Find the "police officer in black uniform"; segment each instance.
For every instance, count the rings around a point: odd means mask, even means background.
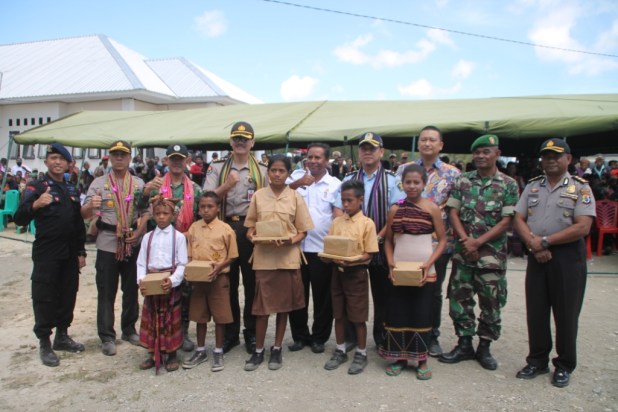
[[[594,197],[586,180],[568,173],[568,167],[571,161],[571,153],[568,144],[563,139],[548,139],[541,147],[541,163],[545,174],[531,179],[523,192],[517,205],[514,226],[529,252],[525,284],[529,349],[526,366],[516,374],[517,378],[530,379],[549,372],[548,363],[552,345],[550,318],[553,312],[555,326],[557,355],[552,361],[555,368],[551,383],[557,387],[566,387],[569,383],[570,375],[576,367],[576,345],[579,315],[582,307],[587,277],[586,254],[584,238],[588,235],[593,219],[596,214]]]
[[[45,163],[49,170],[43,178],[27,186],[23,201],[16,212],[14,219],[17,226],[26,226],[33,218],[35,222],[36,234],[32,252],[33,266],[32,279],[32,297],[35,321],[34,332],[40,342],[40,356],[44,366],[59,366],[59,359],[53,350],[76,352],[84,351],[84,345],[75,341],[68,335],[67,331],[72,321],[78,287],[80,269],[86,264],[85,239],[85,225],[80,213],[80,196],[75,186],[65,180],[64,175],[72,159],[67,149],[59,143],[48,146]],[[56,332],[52,348],[50,337],[55,326]]]

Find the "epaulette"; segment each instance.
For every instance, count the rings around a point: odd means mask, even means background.
[[[572,176],[572,178],[580,183],[584,184],[588,184],[589,183],[588,180],[585,179],[579,176]]]
[[[210,162],[212,163],[222,163],[226,161],[225,159],[218,159],[216,160]]]
[[[348,172],[344,177],[350,176],[357,173],[356,171],[351,171],[353,172]]]
[[[390,170],[385,170],[385,173],[388,174],[392,175],[392,176],[396,177],[396,173]]]
[[[540,180],[546,176],[542,174],[540,175],[539,175],[528,180],[528,183],[534,182],[535,181]]]
[[[258,160],[258,164],[265,167],[268,167],[268,163],[263,162],[260,160],[259,162]]]

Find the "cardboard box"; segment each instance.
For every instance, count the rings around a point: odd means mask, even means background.
[[[163,291],[161,285],[162,281],[167,278],[171,276],[171,272],[158,272],[148,273],[145,278],[141,282],[141,286],[146,288],[144,295],[146,296],[155,295],[162,295],[167,293]]]
[[[213,270],[214,262],[208,261],[193,260],[187,264],[185,268],[185,280],[192,282],[210,282],[211,280],[209,277]]]
[[[353,238],[342,236],[329,236],[324,236],[324,254],[346,257],[358,256],[363,254],[361,246],[358,240]]]
[[[266,221],[256,222],[256,236],[262,238],[282,238],[288,236],[285,228],[284,223],[278,220],[274,220],[272,221]]]
[[[393,270],[393,284],[396,286],[421,286],[421,282],[423,275],[423,271],[418,268],[425,262],[398,262]]]

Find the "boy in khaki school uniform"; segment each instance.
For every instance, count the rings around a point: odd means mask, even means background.
[[[363,214],[362,209],[364,198],[364,186],[363,182],[356,180],[345,181],[341,186],[341,194],[342,206],[345,214],[334,219],[328,235],[346,236],[362,240],[363,255],[360,261],[349,262],[333,260],[334,265],[332,274],[331,291],[337,348],[329,361],[323,367],[328,370],[334,370],[349,359],[346,354],[345,333],[346,322],[349,321],[355,325],[358,341],[358,348],[348,372],[350,374],[358,374],[362,372],[367,364],[366,342],[367,338],[367,330],[366,323],[368,319],[369,303],[369,287],[367,266],[373,254],[379,251],[375,226],[374,222]]]
[[[187,233],[189,245],[188,252],[189,261],[194,260],[215,262],[213,270],[210,276],[211,282],[192,282],[193,291],[190,300],[189,319],[197,323],[197,349],[190,359],[184,361],[182,366],[186,369],[190,369],[207,360],[205,341],[208,323],[212,317],[215,323],[215,347],[213,351],[212,372],[223,370],[223,344],[225,333],[225,325],[233,322],[229,292],[229,267],[232,261],[238,257],[238,251],[235,232],[230,226],[217,218],[221,200],[214,192],[205,192],[199,200],[198,210],[202,220],[193,223]]]

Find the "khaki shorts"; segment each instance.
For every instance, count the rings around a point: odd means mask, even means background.
[[[192,291],[190,299],[189,312],[189,319],[197,323],[208,323],[213,317],[216,324],[227,324],[233,322],[230,300],[230,292],[229,277],[227,273],[222,273],[212,282],[192,282]]]
[[[345,272],[340,272],[337,267],[333,267],[331,282],[331,291],[334,319],[346,319],[353,323],[360,323],[368,321],[369,304],[369,287],[368,274],[366,266],[362,266],[355,270],[347,267]]]

